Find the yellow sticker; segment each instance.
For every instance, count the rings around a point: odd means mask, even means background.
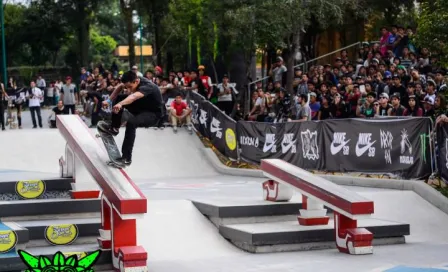
[[[72,224],[68,224],[64,225],[56,225],[48,226],[45,231],[45,237],[48,242],[54,245],[67,245],[72,243],[77,239],[78,235],[78,229],[76,225]]]
[[[18,181],[16,184],[16,194],[25,199],[35,199],[39,197],[44,193],[46,188],[45,184],[46,183],[41,180],[28,180],[24,181]]]
[[[65,257],[69,257],[75,255],[76,255],[78,260],[79,260],[85,257],[86,255],[87,257],[87,253],[85,252],[65,252],[63,253]]]
[[[226,128],[225,137],[226,143],[228,147],[231,151],[235,150],[237,146],[237,141],[235,133],[232,129],[228,128],[227,130]]]
[[[10,251],[16,246],[17,242],[17,235],[14,231],[10,230],[1,230],[0,233],[0,253],[6,253]]]

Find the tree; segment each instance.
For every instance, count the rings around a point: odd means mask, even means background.
[[[413,40],[418,47],[424,48],[428,48],[431,52],[438,53],[442,64],[448,65],[448,6],[445,0],[431,0],[429,1],[422,1],[421,6],[421,11],[417,20],[418,24],[418,28],[415,36]]]
[[[90,42],[91,46],[90,49],[90,53],[92,60],[96,63],[103,63],[108,66],[112,64],[113,59],[112,51],[117,47],[117,43],[112,37],[107,35],[103,37],[94,27],[90,32]]]
[[[128,55],[130,69],[135,63],[135,39],[134,37],[135,29],[133,21],[133,16],[136,4],[135,0],[120,0],[120,4],[122,16],[126,26],[127,35],[129,50],[129,57]]]

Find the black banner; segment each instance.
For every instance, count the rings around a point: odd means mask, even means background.
[[[442,179],[446,182],[448,182],[448,157],[447,159],[448,153],[448,124],[444,124],[442,125],[437,127],[437,161],[439,173]]]
[[[430,175],[432,171],[431,164],[432,159],[429,138],[431,126],[431,121],[427,118],[414,118],[402,120],[362,120],[358,119],[336,120],[330,120],[323,122],[324,144],[325,151],[324,154],[326,160],[324,169],[328,171],[343,172],[369,172],[392,173],[408,179],[415,178],[422,178]]]
[[[228,157],[236,160],[238,156],[237,151],[236,122],[226,115],[215,106],[201,96],[195,93],[191,93],[189,104],[192,109],[192,120],[197,131],[203,136],[209,139],[215,148]]]
[[[342,120],[330,120],[322,122],[304,122],[277,124],[249,122],[238,122],[237,128],[239,145],[241,150],[240,156],[245,160],[256,162],[266,158],[279,158],[305,169],[321,170],[339,172],[368,172],[393,173],[405,178],[421,178],[429,176],[432,171],[431,164],[432,160],[429,137],[432,122],[427,118],[412,118],[414,119],[376,120],[346,119]]]

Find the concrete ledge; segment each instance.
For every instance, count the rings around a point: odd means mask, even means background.
[[[317,250],[336,249],[336,244],[334,241],[332,242],[302,243],[298,244],[284,244],[264,246],[256,246],[245,243],[239,242],[232,242],[235,246],[245,251],[252,253],[268,253],[289,252],[304,251]],[[373,246],[393,245],[400,244],[405,244],[405,236],[400,237],[384,238],[377,238],[372,241]]]
[[[421,197],[447,214],[448,214],[448,198],[443,195],[435,189],[428,185],[424,181],[416,180],[408,180],[386,179],[369,178],[348,176],[326,175],[318,175],[320,176],[342,186],[353,186],[399,190],[412,190]],[[204,148],[203,152],[216,171],[224,175],[255,177],[263,178],[264,176],[262,170],[250,169],[240,169],[228,167],[222,164],[213,151],[209,148]]]
[[[50,200],[30,200],[8,201],[4,201],[0,202],[0,218],[6,217],[23,216],[38,216],[42,214],[65,214],[88,213],[97,212],[101,211],[101,199],[71,200],[73,199],[52,199]]]
[[[56,179],[44,179],[40,180],[45,184],[45,190],[48,191],[67,191],[71,190],[71,183],[75,181],[71,178],[58,178]],[[0,194],[5,194],[10,193],[15,194],[16,192],[16,184],[19,180],[22,181],[26,181],[28,180],[19,179],[18,180],[6,181],[0,181]]]
[[[223,237],[233,242],[237,242],[249,244],[253,246],[268,246],[286,244],[295,244],[325,242],[335,242],[334,222],[331,219],[329,224],[324,226],[300,226],[297,221],[287,222],[281,222],[257,224],[242,224],[219,226],[219,232]],[[375,238],[382,238],[401,237],[406,235],[410,235],[410,225],[396,222],[376,219],[366,219],[364,220],[358,220],[358,226],[365,228],[372,232]]]

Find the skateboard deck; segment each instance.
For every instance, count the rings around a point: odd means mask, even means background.
[[[103,132],[98,129],[97,130],[98,134],[95,136],[101,138],[103,142],[109,157],[110,161],[106,162],[107,164],[108,165],[117,168],[125,168],[125,165],[120,164],[117,160],[121,158],[121,153],[118,148],[116,143],[112,135]]]

